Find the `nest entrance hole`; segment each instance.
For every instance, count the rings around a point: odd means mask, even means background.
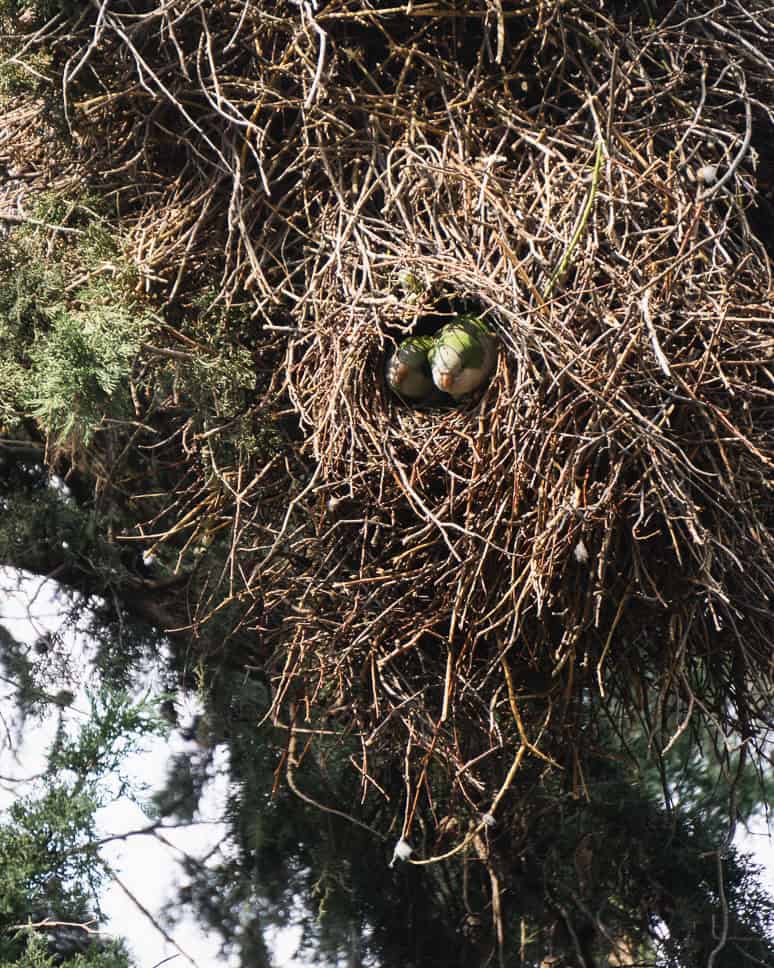
[[[486,319],[491,315],[479,299],[443,292],[430,300],[426,310],[418,313],[411,329],[410,336],[433,336],[446,324],[452,321],[455,317],[465,314],[472,314]],[[396,327],[388,327],[388,332],[398,343],[406,337],[406,332],[400,330]]]

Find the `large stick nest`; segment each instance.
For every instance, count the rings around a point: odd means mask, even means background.
[[[172,301],[215,266],[226,303],[249,292],[272,380],[264,400],[296,415],[304,432],[308,472],[291,481],[287,513],[271,534],[237,502],[227,591],[231,600],[248,596],[285,615],[274,677],[277,721],[304,714],[311,729],[328,709],[343,711],[363,740],[362,775],[376,777],[375,751],[423,756],[417,791],[434,756],[451,784],[484,810],[507,782],[498,756],[494,777],[468,759],[512,745],[536,754],[538,724],[549,757],[578,745],[572,724],[588,717],[584,696],[592,692],[622,730],[634,718],[662,748],[697,715],[749,737],[768,720],[772,667],[772,347],[770,263],[758,233],[770,180],[763,148],[772,135],[774,18],[763,0],[654,4],[558,2],[370,3],[360,0],[266,4],[174,2],[104,7],[88,31],[47,35],[67,56],[64,89],[68,116],[91,163],[101,156],[105,191],[120,184],[119,202],[130,229],[129,251],[153,290]],[[430,332],[463,308],[484,314],[499,338],[498,368],[483,392],[462,405],[409,407],[383,385],[384,357],[405,334]],[[407,273],[420,282],[417,293],[399,285]],[[531,697],[523,722],[518,714],[520,694]]]

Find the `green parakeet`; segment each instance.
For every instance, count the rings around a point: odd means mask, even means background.
[[[387,360],[385,368],[385,375],[388,386],[400,396],[410,400],[422,400],[435,392],[428,361],[428,352],[434,344],[434,338],[429,336],[414,336],[403,340]]]
[[[437,387],[457,399],[471,392],[481,385],[494,369],[497,357],[497,344],[495,336],[490,332],[482,320],[473,315],[462,315],[438,330],[428,356],[433,381]]]

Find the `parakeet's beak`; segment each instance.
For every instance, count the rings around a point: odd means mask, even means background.
[[[410,370],[409,366],[405,362],[397,361],[393,364],[393,378],[395,382],[399,384],[409,376]]]
[[[453,374],[449,372],[436,373],[436,383],[442,391],[447,391],[453,387],[454,379]]]

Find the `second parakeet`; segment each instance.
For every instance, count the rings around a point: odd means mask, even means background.
[[[433,339],[433,344],[427,354],[433,381],[438,388],[457,399],[471,392],[481,385],[494,369],[497,357],[497,340],[481,319],[473,315],[462,315],[441,328]]]
[[[425,399],[435,391],[428,358],[428,353],[435,343],[432,336],[414,336],[403,340],[387,360],[385,368],[385,375],[388,386],[399,395],[407,399],[415,401]]]

